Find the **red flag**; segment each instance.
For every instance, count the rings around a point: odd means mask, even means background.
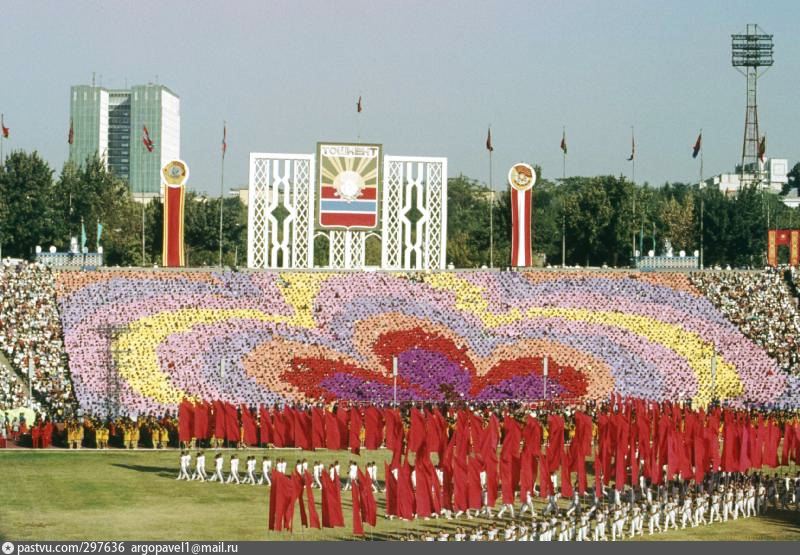
[[[315,449],[325,447],[325,410],[314,406],[311,413],[311,443],[312,449]]]
[[[332,480],[328,472],[321,473],[322,493],[322,523],[323,527],[344,527],[344,522],[341,503],[341,498],[338,474]]]
[[[272,420],[272,442],[274,446],[279,448],[287,446],[286,435],[286,424],[277,406],[273,407]]]
[[[366,449],[373,450],[378,449],[383,442],[383,419],[381,413],[377,408],[370,406],[365,412],[364,425],[365,423],[365,445]]]
[[[377,504],[373,494],[371,478],[358,469],[358,479],[357,483],[360,490],[361,497],[362,521],[367,523],[374,527],[377,523]]]
[[[565,131],[566,130],[562,131],[562,137],[560,145],[561,151],[562,149],[563,154],[567,155],[567,145],[565,137]]]
[[[1,113],[0,116],[0,129],[2,132],[2,137],[5,138],[9,138],[9,134],[10,132],[9,128],[4,125],[4,117]]]
[[[272,442],[272,423],[268,411],[264,406],[260,406],[259,410],[260,420],[260,444],[266,446],[267,444]]]
[[[386,514],[388,515],[397,516],[397,481],[391,471],[388,464],[384,462],[385,478],[386,510]]]
[[[360,489],[355,483],[351,489],[352,503],[352,519],[353,533],[354,535],[363,536],[364,532],[362,518],[361,494]]]
[[[224,158],[225,155],[227,150],[226,134],[227,136],[226,127],[226,123],[224,123],[223,128],[222,149],[222,157]]]
[[[763,164],[765,160],[766,146],[766,136],[762,136],[758,149],[758,155],[759,161]]]
[[[241,405],[243,438],[244,443],[248,446],[258,446],[258,439],[255,421],[252,414],[249,409],[244,403]]]
[[[408,450],[416,452],[422,444],[426,439],[426,422],[422,413],[416,408],[412,407],[410,411],[410,425],[408,437]]]
[[[300,510],[301,521],[301,525],[307,527],[309,526],[308,519],[303,500],[304,483],[304,479],[296,469],[291,478],[294,498],[298,501]]]
[[[239,420],[236,407],[229,403],[225,402],[224,406],[225,410],[225,439],[229,441],[238,442],[240,438]]]
[[[72,145],[74,141],[74,133],[73,120],[70,121],[70,126],[68,136],[68,144]]]
[[[486,148],[489,152],[493,152],[493,147],[491,137],[491,128],[489,127],[487,134],[486,144]]]
[[[360,411],[357,407],[351,407],[349,411],[349,419],[350,423],[349,432],[349,446],[352,453],[358,455],[360,452],[361,439],[360,441],[360,433],[362,425],[362,419]]]
[[[362,111],[362,98],[360,95],[357,102],[357,113],[361,113]]]
[[[409,520],[414,516],[413,490],[411,480],[411,470],[407,461],[399,468],[397,483],[397,505],[396,503],[397,516]]]
[[[316,510],[314,497],[312,487],[311,489],[312,482],[312,478],[309,472],[306,469],[305,474],[305,489],[309,511],[309,527],[320,529],[321,527],[317,511]]]
[[[194,426],[193,420],[194,414],[193,405],[188,400],[184,399],[179,405],[178,410],[178,420],[179,442],[188,443],[191,439]]]
[[[214,437],[220,440],[225,440],[225,408],[223,402],[219,401],[213,401],[214,413]]]
[[[330,450],[339,450],[341,442],[338,422],[335,415],[329,411],[325,411],[324,418],[325,416],[325,432],[326,436],[325,447]]]
[[[144,145],[149,152],[153,152],[154,148],[154,143],[150,138],[148,129],[147,129],[146,125],[143,125],[143,136],[142,140]]]
[[[696,158],[699,153],[701,149],[702,131],[698,136],[696,141],[693,147],[692,158]]]
[[[471,509],[480,509],[482,506],[482,488],[480,480],[481,464],[479,460],[475,457],[470,457],[468,461],[467,476],[467,491],[468,507]]]
[[[194,437],[201,439],[208,439],[209,435],[208,433],[209,429],[208,424],[208,407],[205,402],[200,401],[194,408]]]
[[[307,412],[295,409],[293,412],[294,414],[294,430],[295,446],[305,450],[312,450],[312,445],[311,438],[312,434],[311,425],[312,427],[311,419]]]
[[[269,522],[269,529],[280,531],[285,528],[291,532],[292,526],[292,520],[294,508],[294,488],[292,482],[282,473],[273,470],[272,475],[272,485],[270,493]]]

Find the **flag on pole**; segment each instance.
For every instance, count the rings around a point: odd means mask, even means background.
[[[87,236],[85,226],[82,218],[81,227],[81,252],[85,251],[87,240]]]
[[[562,151],[566,156],[567,152],[567,145],[565,137],[565,130],[563,130],[562,133],[562,137],[560,145],[560,147]]]
[[[0,129],[2,132],[2,137],[5,138],[9,138],[9,134],[10,132],[9,128],[4,125],[4,115],[0,114]]]
[[[493,152],[493,148],[491,136],[491,128],[489,127],[487,134],[486,144],[486,148],[489,152]]]
[[[761,164],[764,164],[765,160],[766,146],[766,136],[764,135],[761,139],[758,149],[758,157]]]
[[[222,157],[224,158],[227,149],[226,132],[226,123],[224,123],[223,128],[222,149]]]
[[[633,161],[635,157],[635,143],[634,139],[633,130],[632,130],[631,151],[630,157],[626,159],[629,161]]]
[[[68,134],[68,144],[72,145],[74,141],[74,130],[73,121],[71,118],[70,125],[70,126]]]
[[[692,158],[696,158],[700,151],[701,150],[702,132],[698,135],[698,136],[696,141],[693,147]]]
[[[362,111],[362,98],[360,95],[357,102],[357,113],[361,113]]]
[[[96,244],[96,248],[98,248],[99,250],[101,237],[103,230],[103,226],[98,220],[97,225]]]
[[[143,136],[142,140],[145,147],[147,148],[148,152],[153,152],[154,148],[154,143],[150,138],[148,129],[147,129],[146,125],[143,125]]]

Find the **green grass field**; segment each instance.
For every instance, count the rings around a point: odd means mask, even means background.
[[[295,517],[295,534],[267,531],[268,488],[264,486],[224,486],[214,483],[176,481],[178,457],[177,451],[56,451],[0,450],[0,539],[23,540],[325,540],[351,539],[350,492],[342,493],[347,528],[300,531],[298,510]],[[642,539],[675,540],[800,540],[800,512],[772,512],[766,516],[659,534]],[[368,526],[366,539],[390,539],[403,532],[462,525],[475,526],[479,521],[424,521],[405,523],[384,519],[384,494],[378,494],[379,514],[378,526],[373,530]],[[344,452],[303,453],[290,450],[270,451],[271,457],[284,457],[292,468],[297,457],[329,463],[337,458],[345,469],[350,458],[357,458],[362,465],[371,459],[379,463],[379,477],[383,476],[383,463],[391,454],[386,450],[365,452],[358,458]],[[240,460],[251,453],[261,457],[266,450],[239,451]],[[207,450],[207,467],[213,466],[213,452]]]

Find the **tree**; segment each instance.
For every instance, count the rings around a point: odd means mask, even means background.
[[[53,172],[45,161],[35,152],[30,154],[20,151],[15,151],[8,156],[0,176],[0,214],[3,218],[0,222],[0,238],[3,242],[3,256],[29,258],[37,245],[45,248],[56,243],[58,239],[58,229],[55,205],[55,194],[52,177]]]
[[[787,173],[788,180],[786,184],[782,187],[781,195],[785,195],[792,189],[798,189],[798,194],[800,194],[800,161],[793,166],[793,168]]]
[[[688,193],[684,198],[683,202],[679,202],[675,197],[670,198],[662,205],[661,212],[661,216],[664,233],[676,250],[682,250],[689,251],[694,247],[696,234],[694,223],[694,197]]]
[[[767,226],[764,195],[772,195],[759,190],[757,184],[753,184],[740,189],[733,202],[729,203],[729,220],[731,224],[728,236],[728,261],[731,265],[742,266],[758,266],[763,263],[766,251],[766,234]]]
[[[56,210],[59,215],[61,245],[67,246],[71,236],[80,236],[82,225],[86,229],[88,249],[93,252],[98,242],[97,238],[98,224],[104,226],[100,242],[104,249],[104,258],[107,265],[131,265],[141,260],[140,243],[137,239],[141,230],[140,218],[127,184],[108,170],[103,162],[95,155],[88,158],[80,169],[69,161],[64,166],[56,186]]]
[[[448,261],[457,267],[468,268],[489,264],[489,202],[490,194],[488,189],[476,181],[463,176],[448,179],[448,196],[447,253]]]
[[[578,191],[571,194],[565,199],[565,204],[567,235],[572,246],[571,251],[577,260],[584,261],[586,265],[596,262],[604,261],[598,254],[603,236],[612,219],[612,209],[601,178],[572,178],[572,185],[578,187]]]

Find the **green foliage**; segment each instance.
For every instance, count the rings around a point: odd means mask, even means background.
[[[463,176],[448,179],[447,261],[460,268],[474,268],[489,264],[490,190],[476,181]]]
[[[35,246],[40,245],[44,248],[58,243],[60,229],[55,204],[57,195],[52,178],[53,172],[45,161],[35,152],[30,154],[20,151],[14,151],[8,156],[0,174],[0,238],[3,256],[26,258],[32,257]]]
[[[675,249],[690,252],[703,246],[705,265],[758,266],[764,265],[767,228],[800,228],[800,213],[783,205],[778,196],[750,187],[731,197],[711,187],[699,188],[696,184],[668,183],[656,188],[636,185],[621,176],[573,177],[551,181],[541,175],[541,168],[537,168],[537,182],[532,193],[532,245],[534,253],[545,253],[549,264],[561,264],[563,236],[567,264],[627,266],[634,250],[650,251],[654,241],[659,254],[668,238]],[[97,223],[103,224],[102,244],[107,265],[161,265],[163,205],[158,200],[143,206],[133,200],[127,184],[109,172],[97,157],[89,158],[81,168],[67,162],[56,181],[52,171],[37,153],[11,152],[0,171],[0,242],[4,256],[31,258],[36,245],[66,249],[72,236],[80,237],[82,221],[85,226],[89,250],[95,250]],[[506,186],[492,195],[487,186],[464,175],[448,179],[447,261],[460,269],[490,265],[490,204],[493,224],[494,267],[509,266],[511,242],[511,217],[510,194]],[[185,242],[187,266],[217,265],[219,261],[219,199],[188,192],[185,204]],[[247,209],[236,196],[223,201],[223,264],[246,264]],[[372,237],[366,243],[367,265],[380,264],[380,240]],[[315,237],[315,266],[328,265],[327,239]],[[800,185],[800,163],[789,174],[791,188]],[[143,226],[146,241],[144,261],[141,246]],[[288,214],[281,212],[275,214],[280,224]],[[413,222],[420,214],[408,214]]]

